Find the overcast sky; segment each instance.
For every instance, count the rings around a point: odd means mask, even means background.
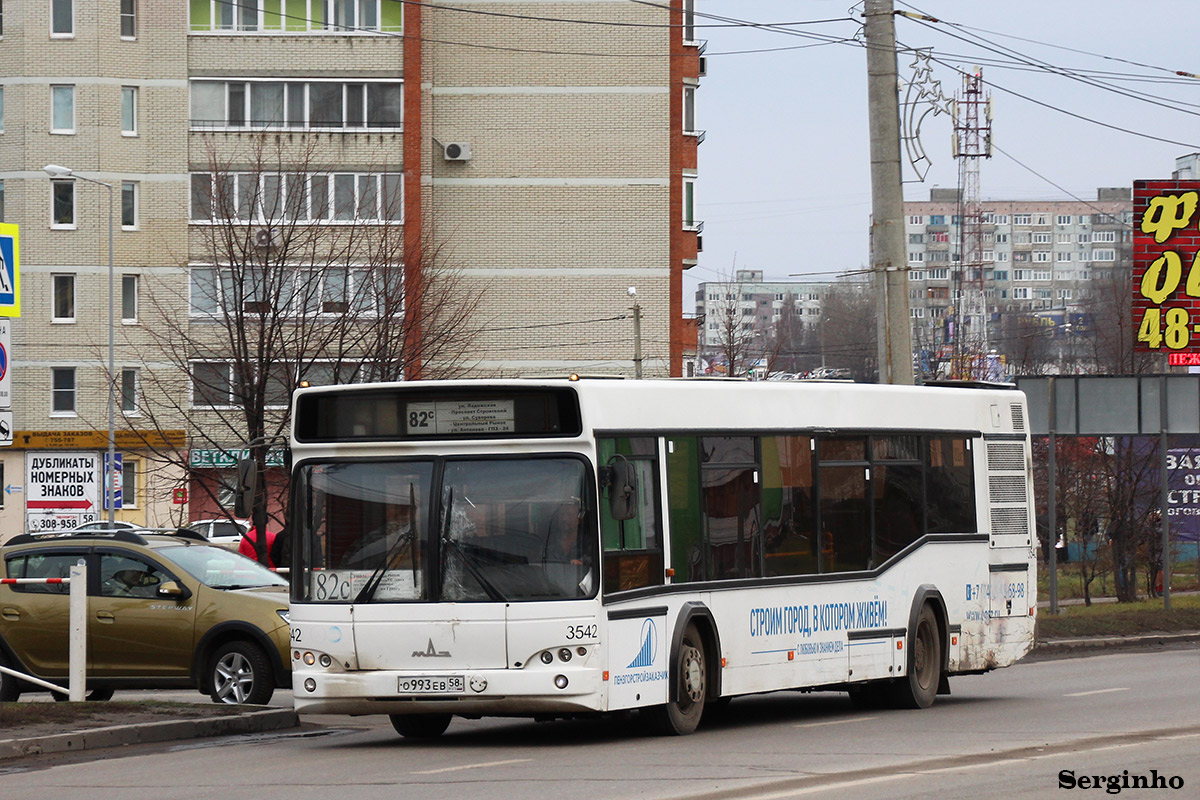
[[[1200,74],[1200,1],[1178,0],[917,0],[910,6],[896,0],[896,9],[918,10],[945,21],[934,25],[897,17],[897,39],[902,47],[933,48],[933,76],[948,96],[962,89],[956,69],[981,65],[994,106],[993,137],[999,151],[980,165],[982,199],[1094,199],[1097,186],[1130,186],[1135,179],[1169,176],[1176,156],[1200,150],[1200,80],[1174,76],[1176,69]],[[761,269],[770,277],[785,279],[792,273],[813,273],[812,280],[867,264],[870,198],[865,51],[857,42],[824,44],[795,33],[852,38],[860,29],[861,2],[846,21],[851,0],[696,0],[697,12],[764,24],[843,19],[830,23],[786,26],[791,32],[731,25],[700,16],[698,37],[707,39],[708,72],[697,95],[697,126],[707,132],[700,149],[696,216],[705,223],[699,265],[685,273],[684,311],[692,311],[696,282],[720,279],[734,268]],[[928,200],[930,187],[956,187],[958,166],[951,154],[952,127],[947,114],[925,117],[920,140],[933,163],[922,184],[905,164],[905,199]],[[1098,88],[1021,62],[1044,62],[1115,90]],[[898,63],[904,80],[912,57],[902,53]],[[1077,117],[1088,118],[1137,133],[1117,132]],[[1178,143],[1157,142],[1136,134],[1161,137]],[[744,53],[773,48],[805,48]]]

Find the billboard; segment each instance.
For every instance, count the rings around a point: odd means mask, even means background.
[[[1133,282],[1132,314],[1136,338],[1134,345],[1137,350],[1167,354],[1169,365],[1200,365],[1200,264],[1196,261],[1200,252],[1200,181],[1168,180],[1142,180],[1134,182]]]

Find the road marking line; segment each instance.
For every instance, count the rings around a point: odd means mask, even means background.
[[[1073,693],[1062,695],[1065,697],[1081,697],[1116,692],[1129,691],[1129,687],[1122,687],[1120,688],[1113,688]]]
[[[792,726],[796,728],[803,728],[818,727],[845,724],[849,723],[862,722],[878,719],[878,717],[861,717],[823,722],[798,724]]]
[[[484,768],[519,763],[529,762],[533,759],[510,759],[508,760],[494,761],[428,770],[411,772],[411,774],[420,775],[428,775],[458,771],[470,769]]]

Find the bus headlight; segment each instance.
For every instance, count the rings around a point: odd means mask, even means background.
[[[547,651],[543,651],[540,656],[541,660],[544,664],[551,664],[553,660],[553,656],[551,652]]]
[[[330,668],[332,661],[331,657],[327,654],[321,654],[318,660],[319,664],[324,668]]]
[[[304,652],[302,658],[304,664],[310,666],[314,665],[316,658],[312,652]]]
[[[560,660],[564,662],[570,661],[572,657],[572,651],[568,648],[565,647],[560,649],[558,655]]]

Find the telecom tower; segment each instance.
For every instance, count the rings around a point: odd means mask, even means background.
[[[985,270],[992,267],[983,261],[983,216],[980,197],[979,159],[991,157],[991,99],[983,93],[982,68],[976,67],[972,73],[964,73],[962,93],[956,95],[954,106],[954,157],[958,159],[960,263],[954,273],[957,312],[955,320],[953,373],[955,378],[981,380],[988,378],[988,306],[985,294]],[[979,118],[983,107],[983,123]]]

